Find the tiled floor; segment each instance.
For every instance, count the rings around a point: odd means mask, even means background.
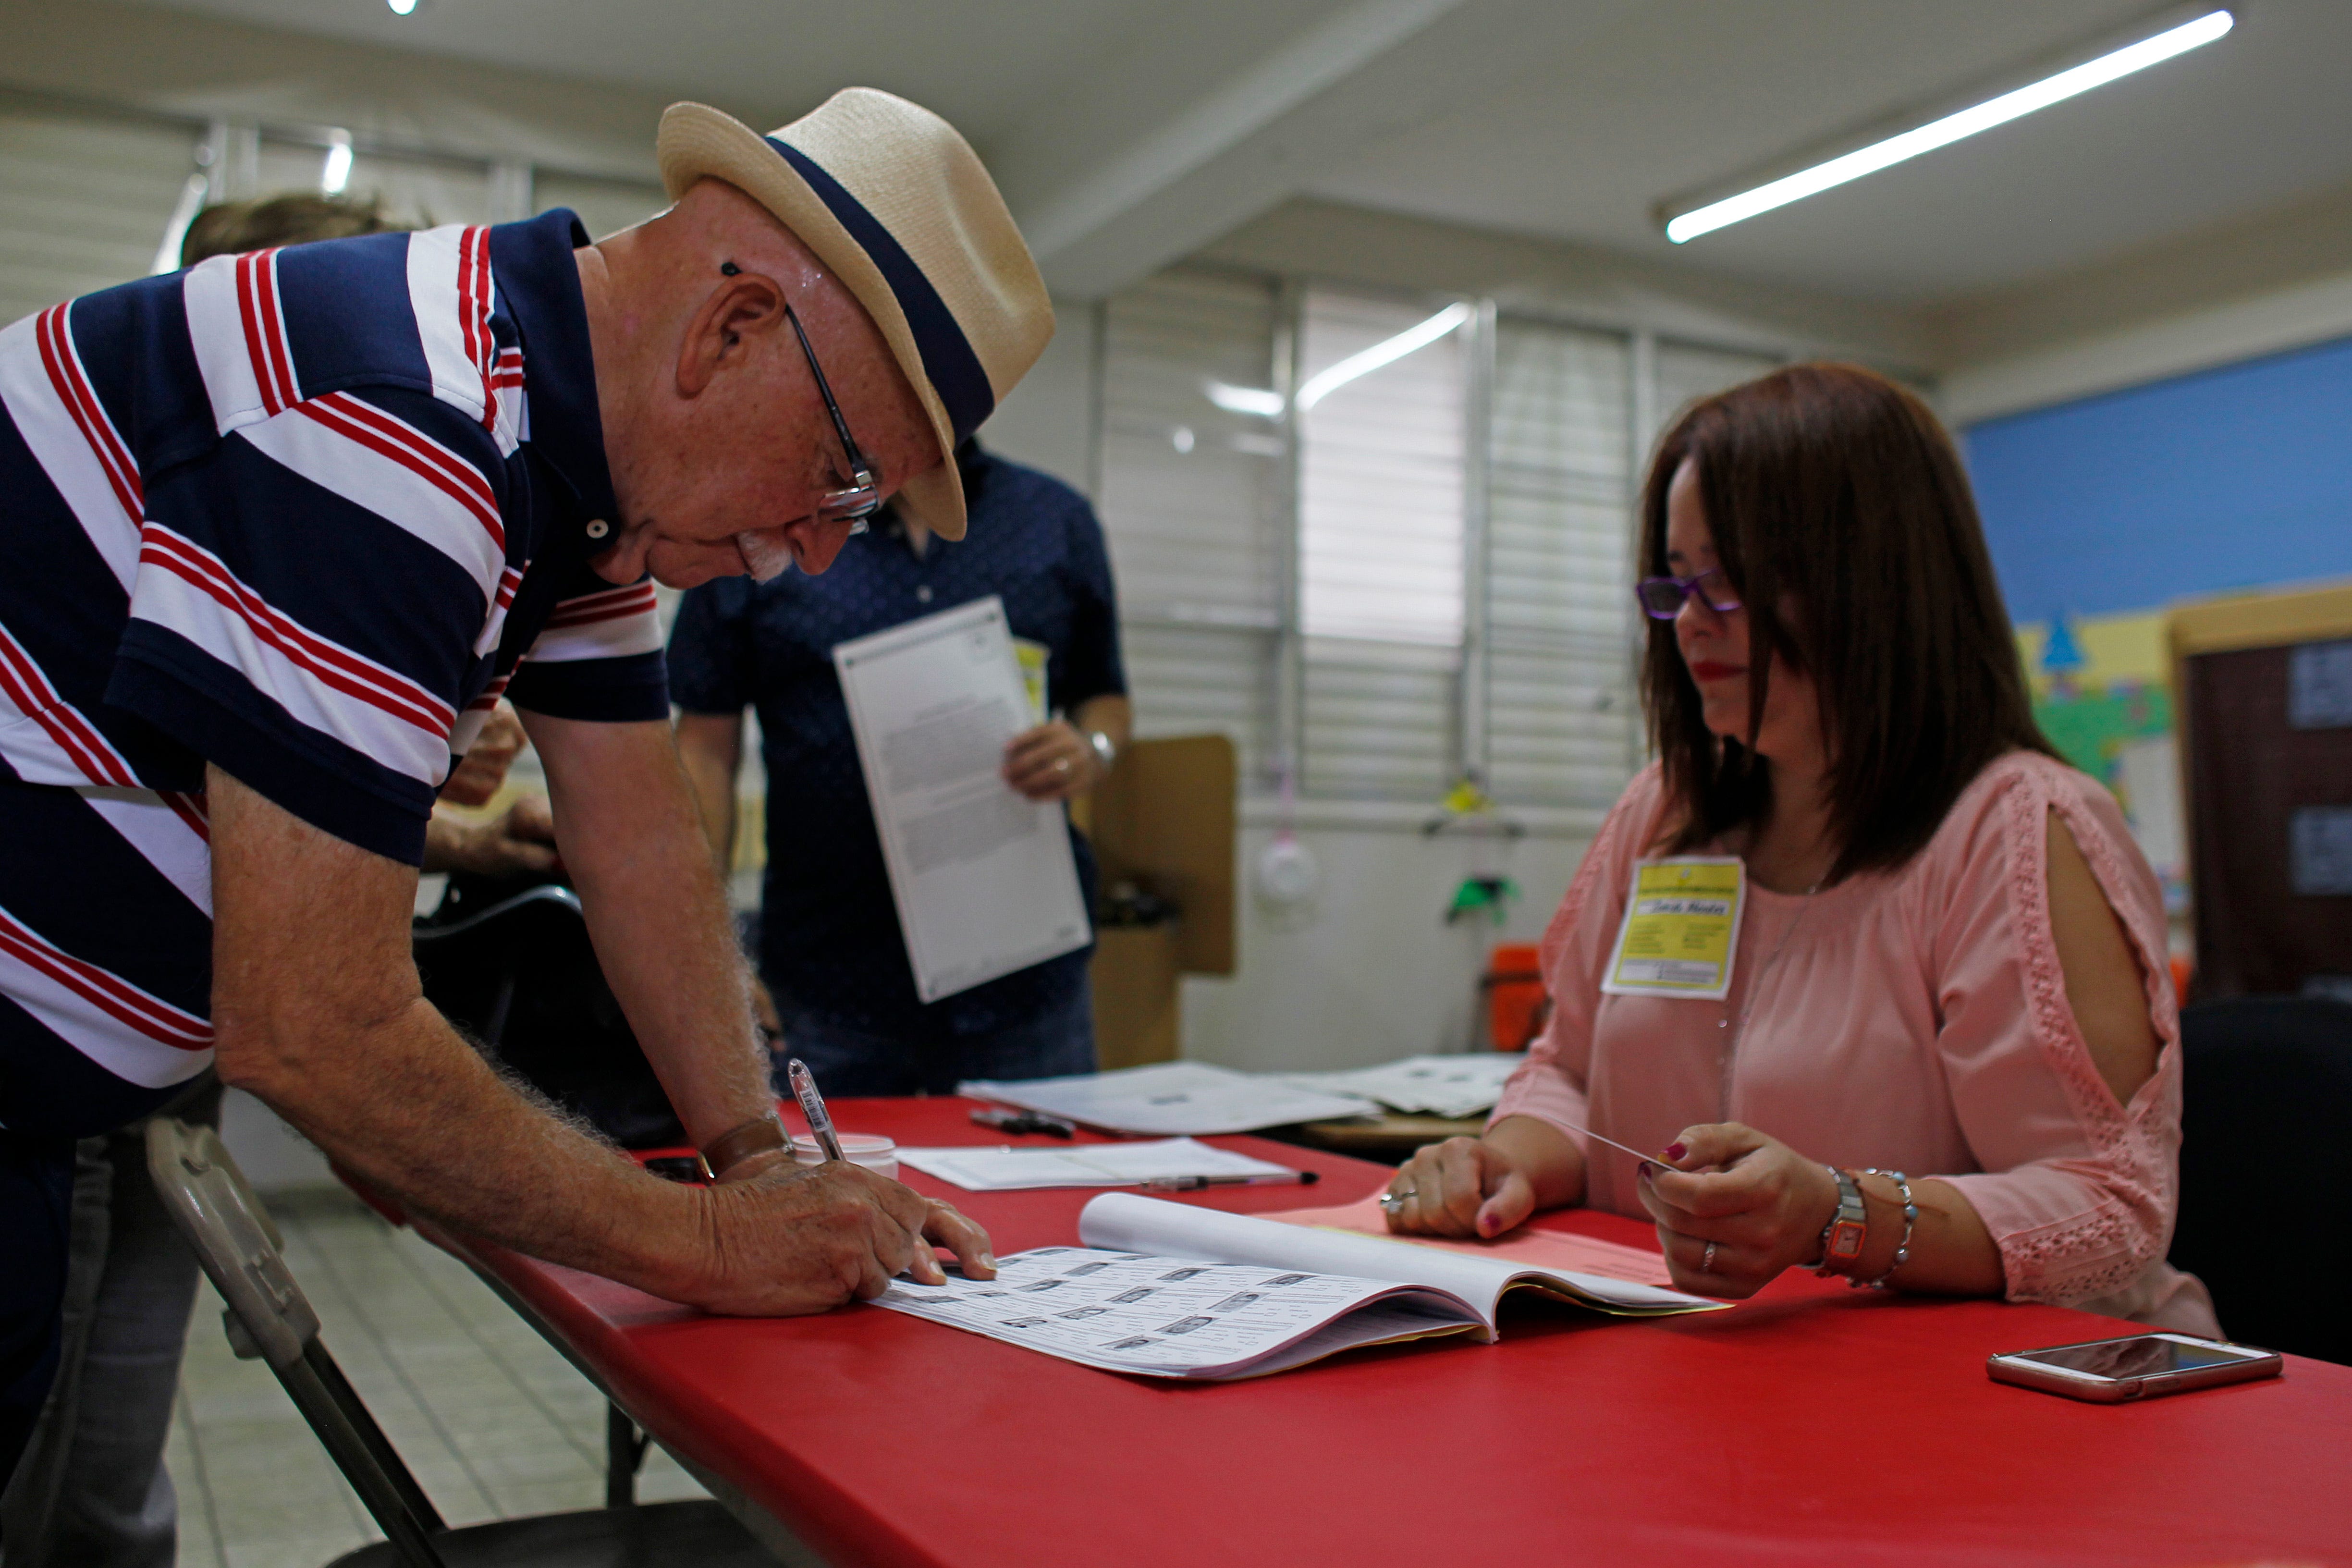
[[[396,1230],[341,1192],[321,1190],[275,1202],[290,1266],[322,1321],[321,1339],[450,1524],[603,1505],[605,1404],[600,1393],[461,1265],[406,1230]],[[264,1363],[236,1360],[220,1328],[221,1301],[204,1286],[191,1331],[167,1461],[180,1497],[182,1568],[315,1568],[379,1534]],[[637,1493],[646,1502],[702,1495],[702,1489],[666,1455],[649,1451]]]

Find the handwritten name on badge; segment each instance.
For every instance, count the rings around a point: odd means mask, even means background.
[[[1602,988],[1607,994],[1720,1000],[1728,991],[1745,889],[1744,865],[1737,858],[1689,857],[1647,861],[1636,865],[1626,910]]]

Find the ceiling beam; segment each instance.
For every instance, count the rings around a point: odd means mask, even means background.
[[[1307,188],[1319,174],[1375,143],[1473,100],[1500,75],[1515,75],[1548,57],[1566,60],[1574,47],[1634,7],[1638,0],[1349,0],[1314,26],[1235,69],[1212,60],[1187,65],[1181,43],[1157,33],[1181,25],[1182,6],[1108,66],[1093,68],[1086,84],[990,147],[988,159],[1054,291],[1067,298],[1097,298],[1193,251],[1248,218]],[[1171,93],[1171,75],[1199,79]]]

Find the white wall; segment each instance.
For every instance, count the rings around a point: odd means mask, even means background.
[[[1056,331],[1037,363],[1004,400],[979,433],[982,443],[1003,456],[1039,468],[1091,495],[1096,482],[1094,426],[1097,315],[1092,303],[1055,300]]]
[[[341,127],[361,136],[473,158],[527,162],[629,179],[657,179],[652,139],[667,97],[635,89],[582,82],[244,26],[173,10],[118,5],[111,0],[0,0],[0,84],[205,116]]]
[[[1411,1054],[1462,1048],[1472,1035],[1475,981],[1495,942],[1536,941],[1561,898],[1587,844],[1583,837],[1532,836],[1509,847],[1450,836],[1431,839],[1411,831],[1307,827],[1298,838],[1319,860],[1323,878],[1318,914],[1295,929],[1277,929],[1249,895],[1246,871],[1275,835],[1263,826],[1242,832],[1239,970],[1232,978],[1190,977],[1182,984],[1183,1054],[1243,1068],[1323,1069],[1370,1064]],[[1482,921],[1447,927],[1442,920],[1463,877],[1508,874],[1525,893],[1502,929]]]

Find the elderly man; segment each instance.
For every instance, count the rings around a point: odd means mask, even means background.
[[[212,1061],[352,1171],[446,1225],[719,1312],[796,1313],[876,1293],[898,1271],[941,1279],[933,1242],[986,1273],[986,1236],[951,1210],[847,1164],[796,1172],[782,1147],[724,904],[672,744],[648,574],[682,587],[730,573],[816,572],[890,495],[950,538],[964,525],[951,450],[1034,362],[1052,327],[1041,280],[983,169],[950,126],[887,94],[852,89],[767,139],[700,105],[673,108],[660,132],[670,213],[593,247],[564,212],[510,226],[375,236],[233,258],[81,299],[0,332],[0,501],[14,565],[0,588],[0,811],[13,828],[0,863],[0,1476],[13,1467],[53,1362],[72,1140],[147,1112]],[[503,691],[520,710],[548,772],[556,827],[608,977],[718,1182],[705,1190],[658,1182],[505,1083],[420,997],[406,929],[435,789]]]

